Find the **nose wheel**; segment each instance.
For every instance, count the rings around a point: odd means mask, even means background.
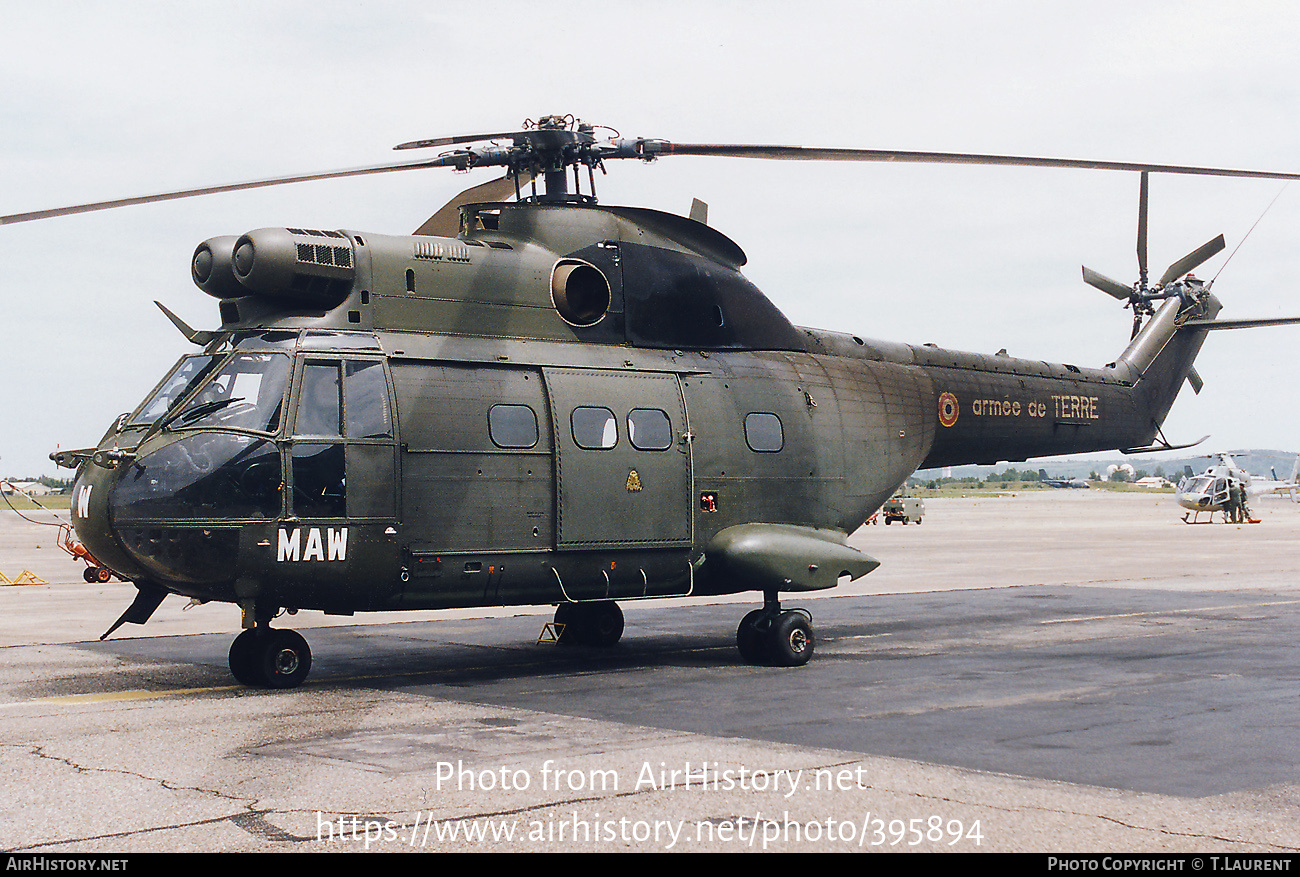
[[[770,594],[765,601],[765,607],[749,612],[742,620],[737,631],[737,647],[744,661],[751,664],[788,667],[801,666],[811,659],[815,646],[815,637],[810,613],[802,609],[782,610],[775,594]]]
[[[229,664],[232,673],[239,682],[248,686],[281,689],[294,688],[302,684],[309,672],[311,664],[311,652],[306,640],[293,630],[262,627],[244,630],[232,643],[229,654]]]

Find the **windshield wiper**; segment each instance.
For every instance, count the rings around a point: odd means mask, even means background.
[[[201,404],[182,413],[176,419],[182,424],[187,424],[235,403],[244,401],[243,397],[231,397],[224,399],[211,401]]]

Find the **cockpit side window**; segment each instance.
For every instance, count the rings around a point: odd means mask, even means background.
[[[388,397],[388,387],[382,363],[378,360],[366,361],[349,360],[344,363],[344,407],[346,415],[346,436],[351,439],[380,438],[391,438],[393,434]]]
[[[387,376],[382,359],[308,359],[302,366],[290,455],[291,513],[302,516],[363,518],[386,517],[394,514],[396,497],[394,431]]]
[[[334,361],[323,363],[308,363],[303,370],[302,387],[299,399],[295,434],[302,436],[342,436],[342,427],[339,367],[339,363]]]

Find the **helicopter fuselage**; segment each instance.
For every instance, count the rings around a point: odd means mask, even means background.
[[[136,410],[119,418],[95,449],[60,455],[78,469],[72,513],[79,536],[100,563],[144,589],[242,605],[247,627],[286,608],[339,612],[521,604],[566,604],[760,590],[766,595],[830,588],[879,565],[845,541],[916,469],[1145,445],[1152,441],[1206,333],[1177,327],[1190,305],[1168,301],[1116,361],[1100,369],[876,341],[841,333],[796,328],[738,272],[744,253],[726,237],[699,222],[643,209],[491,203],[465,207],[458,239],[272,228],[201,244],[193,262],[196,284],[221,300],[222,329],[187,333],[204,351],[182,359]],[[1207,292],[1195,301],[1198,314],[1212,317],[1219,306]]]

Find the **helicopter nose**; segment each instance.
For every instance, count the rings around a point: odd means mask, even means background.
[[[109,505],[114,482],[113,469],[94,464],[87,464],[82,467],[74,482],[70,512],[73,526],[78,539],[98,564],[130,580],[138,580],[144,572],[114,537],[109,520]]]
[[[135,565],[144,570],[148,578],[166,585],[208,589],[234,581],[241,528],[245,521],[274,519],[280,513],[282,480],[279,449],[270,440],[230,433],[198,433],[167,443],[121,466],[106,504],[112,534]]]

